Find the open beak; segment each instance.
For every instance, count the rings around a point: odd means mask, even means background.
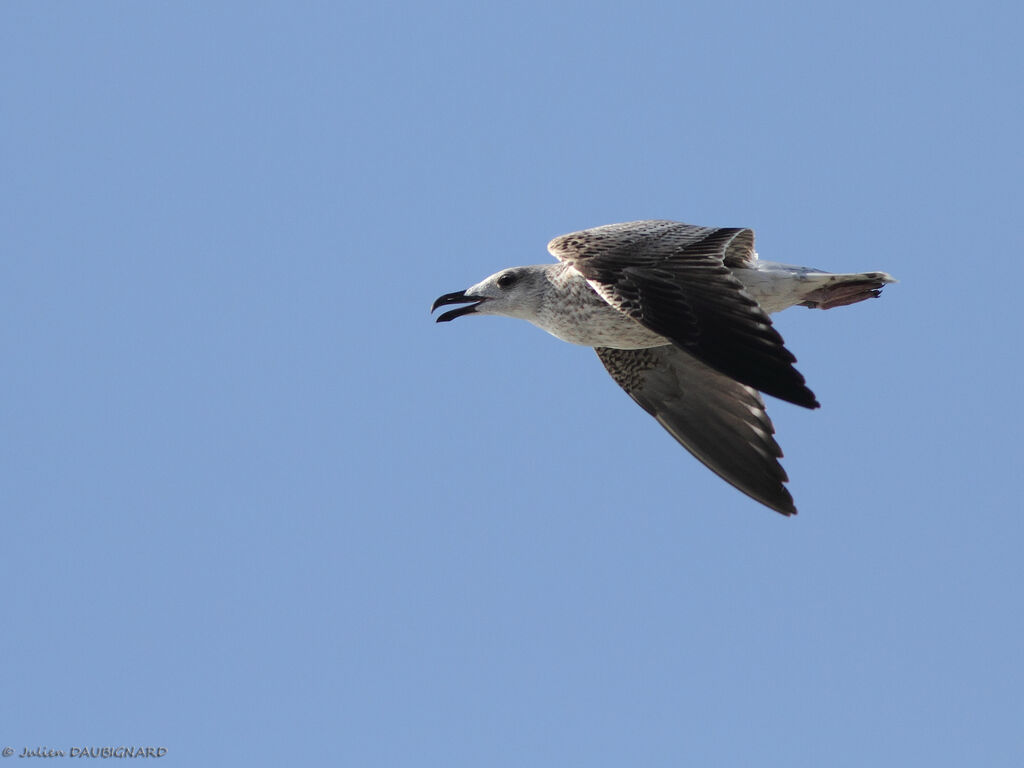
[[[431,313],[441,306],[451,304],[459,304],[468,303],[468,305],[445,312],[436,318],[436,322],[448,322],[460,316],[476,312],[476,307],[486,299],[485,297],[467,295],[464,291],[458,291],[441,296],[432,304]]]

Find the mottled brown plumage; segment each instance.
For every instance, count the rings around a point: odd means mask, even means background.
[[[561,263],[511,268],[493,275],[468,289],[442,296],[433,305],[470,304],[441,314],[439,322],[467,314],[497,314],[525,319],[565,341],[593,347],[613,379],[690,452],[727,482],[785,516],[797,513],[779,459],[782,455],[759,391],[813,409],[819,404],[794,365],[795,359],[772,324],[768,314],[796,305],[827,309],[875,297],[892,278],[884,273],[832,274],[809,268],[760,261],[755,253],[753,230],[709,228],[668,221],[639,221],[588,229],[553,239],[547,248]]]

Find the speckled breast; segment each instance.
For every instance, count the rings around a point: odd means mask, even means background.
[[[671,342],[609,305],[595,293],[591,291],[587,297],[578,302],[561,302],[557,312],[541,310],[535,323],[544,330],[565,341],[575,344],[593,347],[607,347],[619,349],[637,349],[661,346]]]

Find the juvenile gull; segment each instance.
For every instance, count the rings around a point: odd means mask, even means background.
[[[557,264],[514,267],[500,271],[464,291],[445,294],[434,302],[432,311],[443,305],[466,304],[439,315],[437,323],[468,314],[494,314],[525,319],[566,342],[592,347],[615,381],[697,459],[742,492],[783,515],[797,514],[792,497],[783,484],[789,480],[778,460],[782,455],[759,391],[807,408],[820,407],[768,315],[796,305],[825,310],[879,296],[882,286],[895,280],[884,272],[840,274],[758,260],[752,229],[700,227],[677,222],[653,220],[608,225],[560,236],[547,245]]]

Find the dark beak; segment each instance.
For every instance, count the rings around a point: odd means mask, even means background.
[[[439,307],[444,305],[465,303],[472,302],[466,306],[447,311],[439,316],[435,322],[448,322],[460,316],[476,312],[476,307],[486,299],[486,297],[472,296],[466,294],[465,291],[458,291],[441,296],[432,304],[431,313]]]

